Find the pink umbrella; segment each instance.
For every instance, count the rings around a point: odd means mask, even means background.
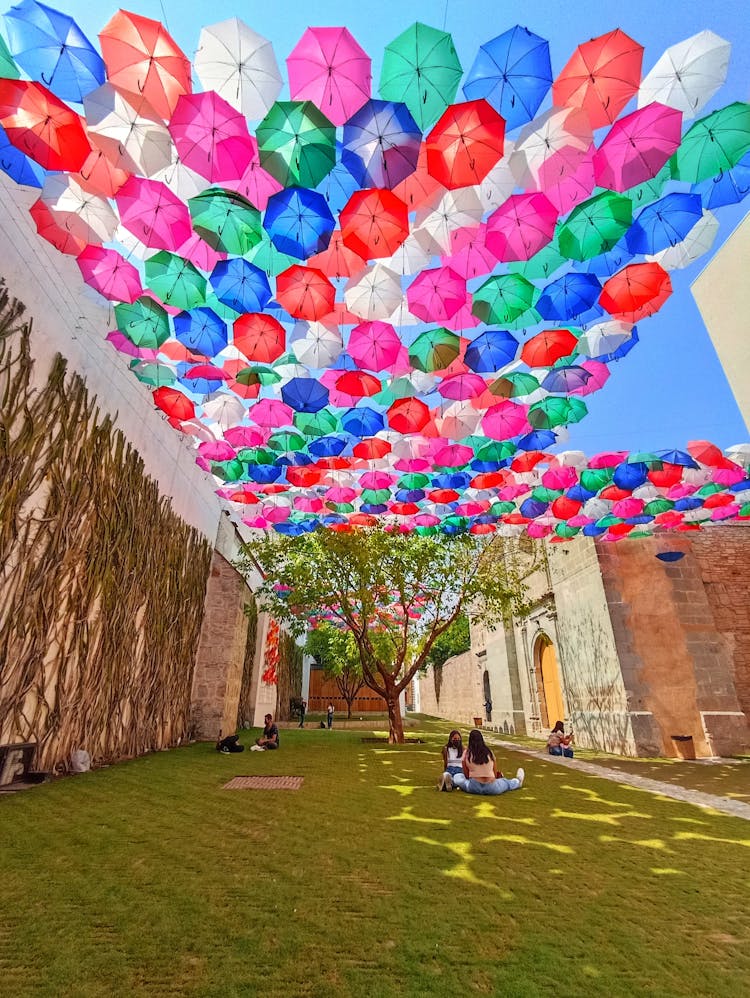
[[[314,513],[319,512],[323,507],[323,501],[319,497],[311,496],[296,496],[294,500],[294,508],[300,511]]]
[[[281,185],[261,166],[258,151],[257,142],[254,137],[250,136],[252,155],[244,171],[238,180],[227,179],[222,186],[228,189],[233,190],[245,197],[260,211],[265,211],[269,197],[283,189]]]
[[[383,488],[389,488],[397,480],[396,476],[387,472],[379,471],[374,471],[363,474],[360,479],[360,484],[362,488],[375,490]]]
[[[117,251],[98,246],[89,245],[77,258],[77,263],[85,282],[111,301],[133,303],[142,293],[142,286],[138,270],[124,259]]]
[[[603,452],[592,456],[589,460],[588,464],[589,468],[596,470],[616,466],[625,460],[628,456],[628,451],[620,451],[618,452]]]
[[[183,94],[179,97],[168,127],[183,164],[213,183],[242,177],[257,151],[257,145],[251,140],[244,116],[213,91],[193,94]]]
[[[612,507],[612,515],[625,518],[641,514],[643,510],[644,504],[643,500],[633,497],[629,497],[615,502]]]
[[[487,224],[486,245],[499,261],[505,262],[527,260],[551,241],[558,215],[557,209],[543,193],[525,193],[511,196],[489,217]]]
[[[188,260],[200,269],[207,272],[211,272],[217,263],[227,258],[227,254],[215,250],[194,232],[190,237],[177,251],[178,255]]]
[[[268,431],[259,429],[257,427],[241,426],[228,428],[224,433],[224,439],[234,447],[239,448],[249,447],[247,448],[262,446],[267,440],[269,435]]]
[[[486,389],[486,381],[480,376],[473,373],[462,373],[443,378],[436,390],[445,398],[460,401],[477,397]]]
[[[415,516],[414,522],[416,526],[437,526],[441,521],[439,517],[429,513],[420,513]]]
[[[357,494],[356,490],[350,487],[340,486],[331,486],[326,492],[326,500],[330,502],[339,503],[350,503],[356,498]]]
[[[423,271],[416,277],[407,290],[407,303],[411,313],[427,322],[441,322],[453,316],[466,302],[466,281],[448,266],[436,269]]]
[[[459,467],[466,464],[474,458],[474,448],[465,445],[447,444],[444,443],[433,456],[433,465],[447,467]]]
[[[112,344],[118,352],[138,359],[155,360],[158,355],[158,351],[151,348],[140,348],[130,341],[120,330],[113,330],[106,335],[106,340]]]
[[[286,60],[289,79],[290,95],[293,100],[311,100],[334,125],[342,125],[371,97],[371,59],[345,27],[313,27],[307,29]]]
[[[464,303],[454,315],[443,320],[443,325],[448,329],[455,332],[460,332],[467,329],[475,328],[481,324],[481,320],[473,314],[472,309],[473,302],[471,293],[467,290]]]
[[[586,382],[578,388],[572,390],[567,394],[581,396],[588,395],[602,388],[612,374],[607,364],[596,360],[586,360],[580,366],[590,373],[591,377]]]
[[[468,500],[458,504],[456,508],[456,514],[464,516],[471,516],[478,515],[487,511],[490,505],[487,500]]]
[[[654,102],[614,122],[593,159],[596,181],[599,186],[622,192],[654,177],[681,144],[682,111]]]
[[[715,521],[736,517],[739,513],[741,507],[736,503],[731,503],[731,504],[719,507],[712,510],[711,515],[711,519]]]
[[[478,226],[469,226],[454,230],[450,234],[450,253],[441,257],[441,263],[448,266],[466,280],[485,275],[491,273],[497,262],[495,257],[487,248],[485,243],[487,226],[483,224]]]
[[[386,322],[376,320],[362,322],[355,326],[351,332],[347,348],[347,352],[360,367],[370,370],[379,371],[386,369],[395,362],[399,355],[402,344],[396,331],[392,325]]]
[[[566,466],[555,468],[550,468],[541,475],[541,482],[544,487],[551,489],[567,489],[578,482],[578,473],[576,467]]]
[[[509,400],[503,400],[502,402],[488,409],[482,420],[482,426],[486,436],[499,440],[505,440],[522,433],[527,432],[529,425],[527,419],[527,406],[514,403]]]
[[[585,156],[581,160],[575,172],[556,183],[548,183],[544,189],[544,193],[561,215],[566,214],[575,206],[588,198],[596,187],[593,158],[597,148],[592,144]]]
[[[201,456],[210,461],[222,461],[233,460],[236,456],[236,450],[224,440],[202,442],[198,447],[198,451]]]
[[[293,410],[287,404],[275,399],[262,399],[250,407],[248,415],[258,426],[267,427],[279,427],[292,424],[293,416]]]
[[[147,246],[151,248],[175,251],[193,235],[190,217],[187,206],[174,195],[166,185],[158,181],[131,176],[116,194],[115,199],[123,226]]]

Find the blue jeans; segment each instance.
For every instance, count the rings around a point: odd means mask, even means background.
[[[449,774],[452,777],[454,786],[457,786],[456,777],[459,775],[463,776],[462,766],[448,766],[445,772]]]
[[[521,785],[519,780],[515,778],[510,779],[502,778],[498,778],[490,783],[483,783],[475,779],[467,779],[463,773],[454,776],[454,786],[458,789],[462,790],[467,793],[492,796],[501,794],[511,790],[517,790]]]
[[[551,746],[547,749],[549,754],[555,756],[563,756],[567,758],[573,758],[574,754],[573,750],[569,747],[557,746]]]

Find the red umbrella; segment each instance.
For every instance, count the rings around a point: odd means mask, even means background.
[[[40,198],[31,207],[29,211],[35,223],[39,235],[54,246],[61,253],[77,257],[85,248],[87,244],[84,239],[65,228],[59,225],[58,221],[54,218],[47,205]]]
[[[388,422],[391,429],[404,434],[417,433],[426,426],[430,419],[430,412],[427,406],[419,400],[414,398],[405,398],[396,402],[389,407],[387,411]]]
[[[152,393],[155,404],[170,417],[181,421],[191,419],[195,416],[195,408],[193,404],[183,393],[176,389],[168,387],[159,387]]]
[[[344,244],[342,232],[338,230],[334,230],[327,248],[323,251],[308,258],[308,265],[312,266],[331,277],[349,277],[362,269],[364,262],[363,258]]]
[[[250,360],[259,363],[271,363],[283,354],[286,347],[286,336],[284,328],[276,319],[269,315],[257,313],[248,313],[240,316],[234,323],[233,332],[234,345]]]
[[[115,199],[123,226],[148,247],[174,252],[186,242],[193,234],[188,207],[174,195],[166,185],[158,181],[132,176],[116,194]]]
[[[165,121],[170,118],[181,94],[192,92],[190,62],[161,23],[120,9],[98,35],[109,82],[121,92],[142,95]]]
[[[334,306],[335,288],[320,270],[299,265],[294,265],[278,275],[276,279],[276,297],[279,302],[293,317],[314,321],[318,320],[331,313]]]
[[[579,339],[568,329],[561,328],[544,330],[527,341],[521,352],[521,357],[525,363],[531,367],[549,367],[561,358],[570,356],[575,353]]]
[[[407,290],[407,299],[409,311],[426,322],[440,322],[453,316],[466,303],[466,281],[448,266],[435,269],[423,271],[416,277]]]
[[[720,465],[724,458],[722,451],[715,445],[706,440],[699,440],[697,441],[689,441],[686,448],[689,454],[699,463],[715,467]]]
[[[406,203],[410,211],[422,206],[433,199],[438,201],[444,192],[443,186],[429,173],[427,163],[427,146],[423,143],[421,144],[416,169],[400,183],[393,188],[393,192]]]
[[[360,443],[356,444],[353,449],[353,453],[356,457],[368,460],[375,460],[383,457],[392,451],[391,445],[385,440],[375,437],[363,439]]]
[[[504,120],[486,100],[480,99],[453,105],[447,108],[426,138],[428,172],[446,188],[453,189],[480,184],[503,155],[505,124]]]
[[[558,107],[580,107],[587,111],[593,129],[613,123],[620,112],[637,92],[640,85],[643,47],[619,29],[617,29],[580,45],[552,85],[553,104]]]
[[[12,144],[22,152],[47,170],[77,172],[82,168],[92,150],[81,117],[55,96],[41,84],[33,81],[10,79],[0,79],[0,122]]]
[[[607,280],[603,286],[599,299],[601,306],[614,317],[632,323],[655,313],[671,295],[672,287],[669,275],[657,262],[647,262],[627,266]]]
[[[552,240],[559,212],[543,193],[528,192],[511,196],[488,217],[485,244],[498,260],[504,262],[528,260]]]
[[[349,395],[360,398],[375,395],[382,389],[382,385],[379,379],[373,375],[365,372],[357,371],[349,371],[337,378],[335,385],[337,390]]]
[[[92,150],[81,167],[80,172],[72,174],[72,179],[82,188],[90,193],[112,199],[130,176],[128,172],[118,168],[99,150]]]
[[[340,221],[344,245],[365,260],[391,257],[405,240],[409,232],[408,210],[406,204],[389,189],[369,189],[355,192],[340,213]]]

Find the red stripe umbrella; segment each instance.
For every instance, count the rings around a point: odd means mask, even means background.
[[[570,356],[577,350],[578,338],[568,329],[548,329],[538,334],[527,341],[521,352],[521,358],[531,367],[550,367],[559,359]]]
[[[235,347],[243,353],[248,360],[260,363],[271,363],[282,355],[286,347],[286,334],[284,328],[276,319],[269,315],[257,313],[247,313],[235,320],[233,328],[233,339]]]
[[[453,105],[447,108],[426,138],[428,172],[444,187],[452,189],[480,184],[502,157],[504,145],[505,121],[484,98]]]
[[[92,150],[81,117],[39,83],[32,81],[8,79],[0,79],[0,122],[12,144],[22,152],[47,170],[77,172],[82,168]]]
[[[580,107],[587,111],[593,129],[613,123],[620,112],[637,92],[640,84],[643,52],[643,47],[619,29],[617,29],[580,45],[552,85],[553,104],[557,107]]]
[[[83,238],[60,226],[45,203],[40,198],[31,207],[29,211],[35,223],[39,235],[54,246],[61,253],[77,257],[85,248],[87,244]]]
[[[182,420],[192,419],[195,414],[195,408],[193,404],[183,393],[176,389],[167,387],[159,387],[152,393],[155,404],[164,412],[173,419]]]
[[[430,413],[428,407],[418,399],[412,398],[406,398],[398,401],[391,405],[387,411],[388,422],[391,429],[404,434],[417,433],[425,427],[430,419]]]
[[[344,245],[365,260],[391,257],[409,234],[408,210],[406,204],[390,190],[380,189],[369,189],[355,192],[340,213],[340,221]]]
[[[276,283],[276,298],[292,317],[313,321],[318,320],[331,313],[334,307],[335,289],[322,272],[314,268],[294,265],[277,276]]]
[[[672,293],[672,284],[668,273],[656,262],[630,264],[609,278],[603,286],[599,299],[601,306],[614,317],[632,323],[636,322],[657,312]]]

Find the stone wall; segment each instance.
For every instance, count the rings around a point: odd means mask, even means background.
[[[484,699],[482,683],[483,669],[476,656],[470,651],[447,660],[440,669],[439,697],[436,692],[435,673],[431,667],[424,676],[420,676],[420,708],[423,713],[450,720],[463,725],[473,725],[473,717],[478,716],[484,717]]]

